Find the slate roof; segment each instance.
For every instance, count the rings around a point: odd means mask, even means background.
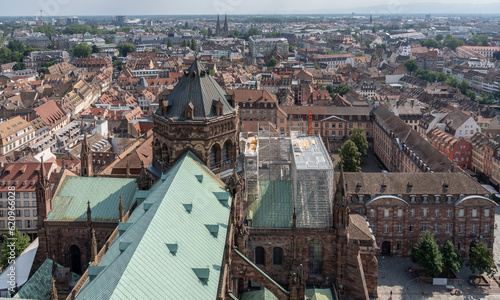
[[[443,154],[408,125],[404,123],[401,119],[397,117],[384,106],[381,105],[373,111],[374,117],[386,126],[387,130],[394,132],[399,143],[399,147],[403,148],[403,143],[421,159],[433,172],[445,172],[451,169],[451,162],[448,157]]]
[[[229,103],[226,98],[226,93],[209,73],[205,69],[198,60],[195,60],[184,74],[170,94],[167,96],[168,106],[167,114],[164,117],[168,119],[171,118],[175,120],[184,120],[184,111],[189,102],[194,106],[193,120],[203,120],[217,117],[215,107],[215,103],[220,100],[223,105],[223,115],[234,113],[234,109]],[[159,114],[160,110],[156,112]]]
[[[119,222],[119,206],[120,196],[121,194],[125,213],[132,207],[135,194],[137,187],[135,182],[135,178],[87,177],[71,177],[67,176],[53,199],[52,204],[53,209],[46,218],[50,221],[56,220],[65,221],[86,221],[88,201],[90,201],[92,221],[109,222]]]
[[[188,151],[162,179],[158,186],[135,210],[127,222],[119,225],[120,235],[111,246],[99,264],[91,272],[100,270],[84,287],[76,299],[216,299],[229,219],[231,199],[222,182],[192,153]],[[216,236],[210,233],[214,230],[218,230]],[[226,198],[227,202],[218,200]]]
[[[432,195],[439,194],[450,194],[455,195],[459,194],[468,195],[485,195],[489,193],[479,183],[463,172],[455,172],[433,173],[428,172],[410,173],[364,173],[360,172],[354,173],[348,173],[344,173],[345,181],[351,183],[347,185],[347,193],[351,195],[355,194],[376,195],[385,194],[383,195],[413,194],[417,195],[424,194]],[[382,182],[386,187],[382,192],[381,188]],[[443,183],[447,184],[448,188],[444,191]],[[412,187],[408,190],[408,182]]]

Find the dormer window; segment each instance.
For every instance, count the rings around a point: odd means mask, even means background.
[[[452,202],[453,197],[454,196],[450,195],[445,196],[447,197],[447,204],[451,204]]]
[[[358,196],[359,200],[359,203],[363,203],[363,201],[364,195],[360,195]]]
[[[185,108],[184,115],[185,120],[193,120],[193,115],[194,107],[192,103],[190,101],[186,106]]]
[[[416,201],[416,195],[411,195],[410,198],[411,203],[415,203]]]
[[[440,203],[440,195],[436,195],[434,196],[435,198],[435,203]]]
[[[423,195],[422,197],[423,203],[428,203],[428,195]]]

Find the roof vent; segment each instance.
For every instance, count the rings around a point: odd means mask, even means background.
[[[132,223],[119,223],[117,228],[120,236],[129,228],[132,226]]]
[[[218,236],[219,226],[218,224],[214,225],[209,225],[207,224],[205,225],[209,232],[215,237],[217,237]]]
[[[192,268],[193,272],[195,273],[199,280],[203,282],[205,284],[207,284],[209,277],[210,269],[208,268]]]
[[[178,244],[176,243],[167,243],[166,245],[169,250],[170,253],[175,256],[178,248]]]
[[[88,267],[88,271],[87,273],[91,281],[96,278],[99,274],[105,267],[106,266],[92,266],[92,265]]]
[[[127,247],[132,243],[130,242],[125,242],[121,241],[119,244],[119,251],[121,252],[125,251]]]
[[[197,179],[201,184],[203,180],[203,175],[195,175]]]
[[[144,204],[144,211],[146,212],[152,207],[153,203],[149,202],[145,203]]]
[[[214,192],[214,194],[221,204],[226,207],[228,206],[228,202],[229,196],[227,192]]]
[[[191,213],[192,209],[192,205],[193,207],[192,203],[188,203],[190,204],[183,204],[184,207],[188,213]]]

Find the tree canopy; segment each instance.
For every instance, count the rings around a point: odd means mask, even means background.
[[[443,268],[450,270],[451,270],[456,273],[458,273],[462,267],[463,265],[463,260],[460,254],[451,241],[446,241],[441,250],[443,264]]]
[[[135,47],[133,44],[129,43],[124,43],[126,44],[121,44],[117,46],[118,51],[119,49],[120,55],[123,57],[125,57],[129,54],[127,53],[131,53],[135,52]]]
[[[23,62],[19,62],[17,63],[13,66],[13,70],[16,71],[21,70],[25,70],[26,68],[26,64]]]
[[[443,259],[442,254],[439,249],[437,244],[434,239],[434,236],[427,230],[424,235],[420,238],[418,242],[411,250],[411,261],[417,264],[421,267],[430,275],[434,277],[438,276],[442,272],[443,268]]]
[[[418,67],[416,60],[412,59],[411,59],[404,62],[403,65],[407,68],[408,72],[412,73],[416,71],[417,71]]]
[[[82,58],[87,58],[91,56],[92,52],[92,47],[88,44],[84,42],[77,44],[73,50],[73,54],[75,57]]]
[[[360,171],[360,165],[361,161],[360,160],[361,154],[358,149],[355,143],[351,140],[347,140],[342,146],[340,152],[340,156],[342,165],[345,172],[356,172]]]
[[[497,267],[493,259],[492,249],[486,247],[485,243],[477,243],[471,249],[469,256],[469,260],[467,263],[467,265],[473,273],[479,272],[480,275],[486,273],[489,277],[493,277],[497,271]]]
[[[356,144],[357,148],[361,155],[362,156],[366,156],[367,154],[368,146],[368,142],[366,136],[362,127],[354,127],[352,133],[350,136],[350,140],[351,140]]]
[[[271,58],[267,63],[267,67],[270,67],[271,68],[277,65],[278,64],[278,60],[274,58]]]
[[[0,268],[4,269],[9,266],[9,261],[13,261],[16,258],[28,247],[30,243],[30,239],[28,235],[23,233],[19,232],[16,227],[12,234],[2,236],[4,241],[0,249],[1,256],[0,259]],[[9,248],[9,244],[13,241],[15,241],[15,247]],[[13,239],[9,241],[8,238]]]

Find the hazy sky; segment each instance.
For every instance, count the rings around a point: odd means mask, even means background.
[[[433,0],[353,0],[349,1],[321,0],[190,0],[184,1],[174,0],[55,0],[0,0],[0,16],[26,16],[39,15],[42,9],[45,16],[86,15],[159,15],[190,14],[215,14],[219,13],[238,14],[271,14],[302,13],[328,13],[343,12],[347,9],[354,11],[370,6],[379,6],[374,13],[383,14],[390,14],[396,12],[400,6],[415,3],[429,2]],[[460,2],[472,5],[473,1],[455,0],[437,0],[441,3],[456,7]],[[480,3],[500,3],[500,0],[481,0]],[[429,3],[428,7],[431,13],[434,6]]]

